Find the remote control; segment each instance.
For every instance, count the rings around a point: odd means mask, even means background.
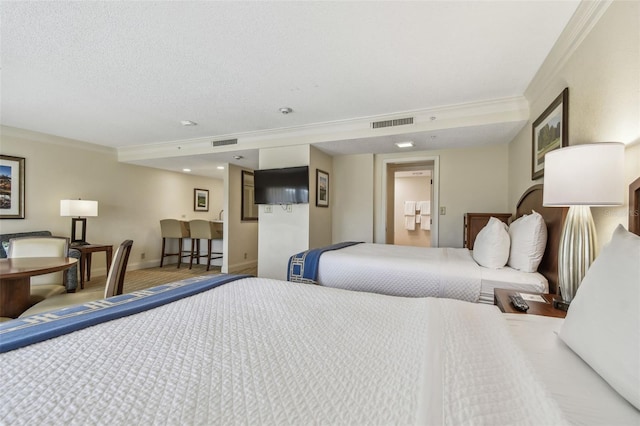
[[[520,311],[525,312],[529,309],[528,305],[519,294],[515,294],[513,295],[509,295],[512,305],[513,303],[514,308]]]

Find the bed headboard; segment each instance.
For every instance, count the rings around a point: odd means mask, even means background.
[[[550,207],[543,207],[542,203],[543,199],[543,184],[537,184],[526,190],[518,202],[516,208],[516,219],[525,214],[530,214],[532,209],[541,214],[547,226],[547,242],[545,252],[541,262],[539,266],[538,271],[547,278],[549,285],[549,292],[553,294],[557,294],[558,284],[558,255],[559,245],[562,229],[568,208]]]
[[[640,177],[639,177],[629,185],[629,224],[628,228],[630,232],[640,235]]]

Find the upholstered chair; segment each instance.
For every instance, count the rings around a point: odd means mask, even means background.
[[[118,295],[123,293],[124,279],[129,256],[133,242],[132,240],[126,240],[117,249],[107,276],[105,288],[98,290],[91,290],[62,294],[47,298],[41,302],[36,304],[20,315],[21,318],[32,315],[38,314],[68,307]]]
[[[75,292],[79,287],[79,276],[78,272],[79,268],[79,261],[81,257],[81,252],[74,248],[70,247],[67,254],[67,257],[78,259],[78,263],[65,271],[65,284],[67,292]],[[0,258],[8,258],[9,242],[10,240],[15,238],[32,237],[38,236],[39,237],[48,237],[52,236],[52,232],[44,230],[46,231],[33,231],[13,233],[0,234]]]
[[[206,270],[210,271],[210,264],[212,259],[217,259],[222,258],[223,252],[212,252],[212,244],[214,239],[223,239],[222,223],[218,223],[204,220],[191,220],[189,223],[191,242],[190,269],[192,268],[194,256],[196,258],[198,265],[200,257],[205,257],[207,260],[207,265]],[[200,240],[207,240],[207,254],[200,254]]]
[[[162,240],[162,251],[160,267],[163,267],[164,258],[168,256],[178,256],[178,261],[177,268],[180,268],[181,264],[182,258],[189,257],[190,253],[187,251],[183,250],[183,239],[191,237],[190,236],[189,226],[187,222],[174,219],[164,219],[160,221]],[[178,247],[177,252],[166,253],[166,245],[167,239],[178,239]]]
[[[67,257],[69,246],[69,239],[64,237],[24,237],[11,239],[9,245],[8,257],[13,258],[36,257]],[[31,277],[30,298],[31,303],[37,303],[49,297],[64,293],[67,291],[65,284],[66,277],[64,272],[56,272],[48,274],[40,275]]]

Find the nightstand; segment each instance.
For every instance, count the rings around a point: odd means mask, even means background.
[[[551,294],[538,293],[523,291],[508,289],[494,289],[494,303],[503,313],[511,313],[528,314],[545,316],[561,318],[565,318],[567,312],[554,308],[552,300],[555,295]],[[510,302],[509,295],[517,292],[523,294],[534,294],[542,296],[548,303],[537,302],[525,300],[529,307],[528,312],[523,312],[516,310]]]

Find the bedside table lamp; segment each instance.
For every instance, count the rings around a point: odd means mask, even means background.
[[[84,200],[79,199],[77,200],[60,200],[60,216],[72,216],[71,240],[71,244],[81,245],[86,244],[86,217],[94,217],[98,216],[98,201]],[[76,239],[76,231],[78,221],[81,225],[81,239]]]
[[[595,257],[597,245],[595,227],[589,206],[608,206],[623,205],[625,188],[624,179],[624,143],[592,143],[572,146],[553,150],[545,155],[543,205],[550,207],[569,207],[561,237],[558,258],[558,279],[562,300],[554,300],[554,306],[566,310],[591,263]]]

